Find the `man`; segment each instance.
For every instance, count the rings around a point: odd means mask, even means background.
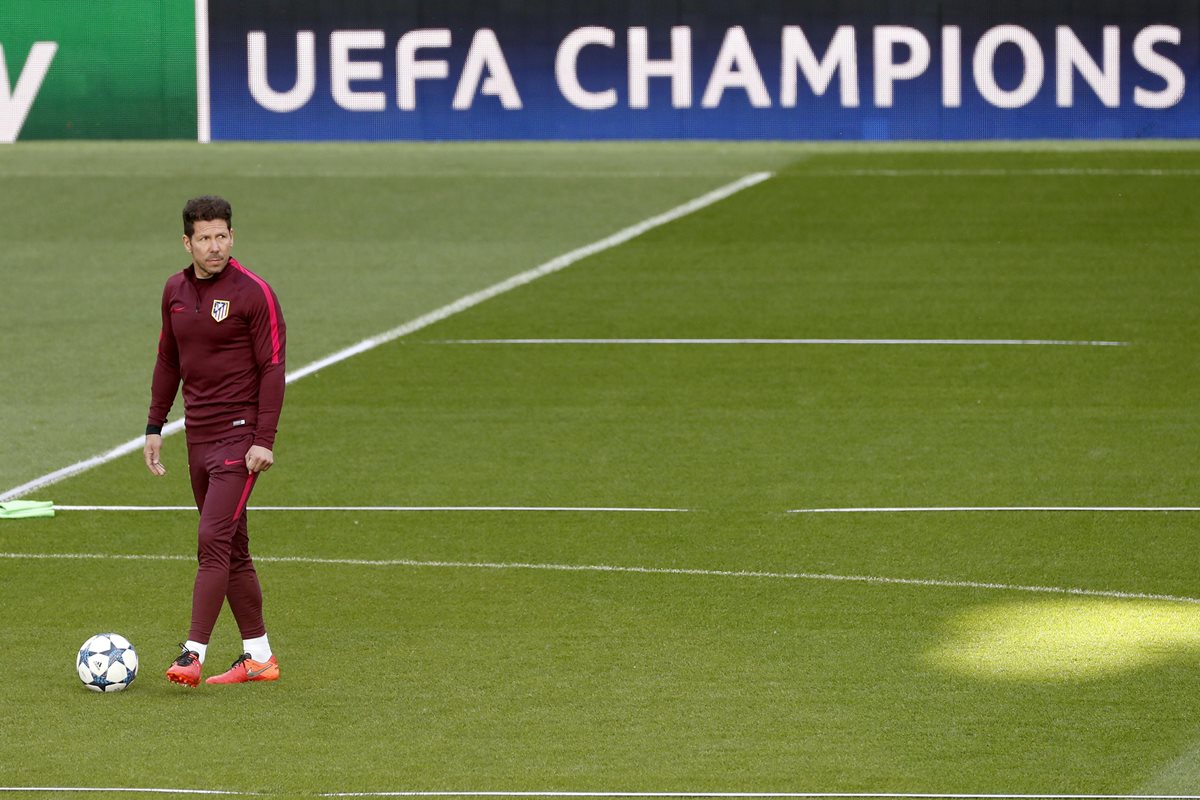
[[[189,687],[198,686],[209,639],[224,601],[228,600],[243,639],[243,653],[225,673],[207,678],[208,683],[219,684],[277,680],[280,666],[270,648],[262,613],[262,592],[249,550],[246,505],[258,476],[274,464],[273,447],[284,394],[285,324],[276,296],[266,282],[230,257],[234,241],[231,205],[220,197],[204,196],[189,200],[183,210],[183,245],[191,256],[191,265],[168,278],[161,301],[162,327],[153,377],[144,451],[145,466],[155,477],[164,475],[161,432],[182,380],[190,479],[199,513],[198,567],[193,588],[191,626],[181,653],[167,671],[168,680]]]

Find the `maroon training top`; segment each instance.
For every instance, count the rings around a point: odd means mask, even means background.
[[[188,440],[210,443],[247,430],[255,430],[254,443],[272,450],[284,396],[286,327],[276,295],[266,282],[231,258],[226,268],[211,279],[198,280],[191,265],[166,281],[162,301],[162,328],[152,383],[148,425],[164,425],[182,379]]]

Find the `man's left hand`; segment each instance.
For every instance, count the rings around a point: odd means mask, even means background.
[[[274,462],[272,450],[262,446],[254,445],[248,451],[245,458],[246,463],[249,473],[255,473],[264,472],[270,468]]]

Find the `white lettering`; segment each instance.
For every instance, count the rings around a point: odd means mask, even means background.
[[[832,38],[823,58],[819,62],[801,27],[797,26],[785,26],[782,31],[782,57],[780,91],[780,102],[782,107],[789,108],[795,107],[797,102],[797,66],[804,75],[815,95],[822,96],[828,88],[836,71],[840,77],[840,98],[842,107],[858,107],[859,95],[855,32],[854,26],[844,25],[839,27]]]
[[[296,80],[291,89],[277,93],[268,82],[266,33],[262,31],[250,31],[247,35],[248,65],[248,81],[251,95],[260,106],[276,113],[289,113],[302,107],[312,98],[315,88],[315,34],[311,31],[297,31],[296,36]]]
[[[930,63],[930,44],[918,29],[902,26],[876,26],[874,33],[874,65],[875,103],[877,107],[891,107],[893,103],[893,83],[897,80],[909,80],[920,76]],[[893,62],[895,44],[902,44],[908,47],[911,58],[902,62]]]
[[[1096,43],[1095,28],[1081,35],[1067,25],[1056,26],[1054,42],[1040,41],[1028,28],[1004,23],[987,30],[975,43],[963,42],[963,28],[949,24],[940,28],[941,107],[959,110],[971,78],[979,95],[992,106],[1011,110],[1033,103],[1048,81],[1046,58],[1054,58],[1055,105],[1069,109],[1076,104],[1076,83],[1082,81],[1106,108],[1121,108],[1122,35],[1118,25],[1103,26],[1100,46],[1090,51],[1082,42]],[[743,90],[750,108],[771,108],[774,99],[761,71],[777,65],[759,59],[775,52],[765,45],[757,51],[744,26],[727,27],[702,93],[694,82],[692,28],[683,25],[670,28],[669,48],[651,58],[649,28],[629,26],[627,74],[628,108],[648,109],[652,79],[669,79],[672,108],[719,108],[730,90]],[[405,31],[396,42],[396,106],[407,112],[418,108],[418,81],[457,79],[450,107],[461,111],[472,110],[478,95],[496,97],[504,109],[521,110],[525,104],[494,29],[475,30],[461,70],[452,77],[448,54],[422,56],[421,50],[451,48],[450,28]],[[780,30],[778,101],[783,108],[796,108],[804,81],[806,98],[827,96],[837,79],[841,108],[859,107],[858,30],[852,25],[837,26],[822,52],[816,51],[801,25],[784,25]],[[389,103],[381,53],[389,45],[387,30],[334,30],[329,37],[329,90],[335,106],[353,112],[385,112]],[[568,32],[557,46],[554,75],[562,97],[574,108],[591,111],[615,108],[623,96],[620,80],[605,85],[609,70],[581,69],[580,62],[613,66],[619,29],[586,25]],[[270,79],[287,80],[290,58],[269,70],[267,33],[247,32],[247,77],[250,94],[262,108],[278,113],[291,113],[310,103],[316,88],[315,32],[295,31],[295,79],[284,91],[272,87]],[[872,30],[874,102],[881,109],[896,105],[896,83],[923,78],[922,99],[933,90],[931,38],[917,27],[881,25]],[[1134,62],[1150,75],[1132,89],[1133,103],[1139,108],[1166,109],[1182,103],[1188,78],[1174,53],[1183,41],[1182,28],[1169,25],[1150,25],[1137,32],[1131,44]],[[37,42],[13,87],[0,49],[0,142],[15,141],[58,49],[54,42]],[[610,55],[582,57],[584,49],[592,46],[605,48]],[[969,75],[964,59],[971,58]]]
[[[331,90],[334,101],[341,107],[350,111],[384,111],[387,105],[384,92],[359,92],[352,89],[349,84],[354,80],[379,80],[384,72],[380,61],[351,61],[349,51],[357,49],[382,49],[385,45],[385,33],[381,30],[344,31],[340,30],[332,33],[330,37],[331,67]]]
[[[1186,80],[1183,71],[1176,63],[1154,51],[1154,44],[1162,42],[1177,45],[1181,43],[1181,30],[1177,27],[1162,25],[1151,25],[1139,32],[1133,42],[1134,57],[1138,64],[1148,71],[1164,79],[1166,86],[1158,91],[1150,91],[1139,86],[1134,88],[1134,103],[1141,108],[1159,109],[1169,108],[1181,102],[1185,92]]]
[[[617,102],[617,91],[611,88],[598,92],[589,91],[583,88],[578,79],[578,55],[585,46],[594,45],[615,48],[615,34],[612,29],[592,26],[576,29],[566,36],[560,45],[556,57],[555,69],[557,82],[563,97],[578,108],[585,110],[601,110],[613,107]]]
[[[1074,106],[1074,93],[1073,68],[1079,72],[1105,106],[1116,107],[1120,105],[1119,28],[1115,26],[1105,26],[1103,30],[1103,70],[1097,65],[1073,31],[1067,26],[1057,26],[1056,31],[1056,102],[1059,107],[1068,108]]]
[[[949,108],[961,107],[962,101],[962,82],[961,29],[957,26],[944,26],[942,30],[942,73],[943,87],[942,92],[943,106]]]
[[[34,43],[14,87],[10,83],[3,48],[0,44],[0,143],[11,143],[15,142],[44,80],[58,47],[57,43],[48,41]]]
[[[451,106],[458,111],[470,109],[476,92],[498,97],[505,109],[522,109],[522,103],[495,33],[490,29],[481,29],[476,32],[467,55],[463,71]],[[489,75],[480,88],[480,80],[486,68]]]
[[[771,100],[744,29],[740,26],[734,26],[727,31],[701,102],[702,108],[714,108],[719,105],[724,91],[729,88],[740,88],[745,90],[752,106],[756,108],[770,108]]]
[[[407,111],[416,110],[416,81],[424,79],[443,79],[449,76],[449,64],[443,60],[417,60],[416,51],[423,48],[448,48],[451,44],[451,31],[447,29],[416,29],[408,32],[399,38],[396,51],[397,77],[397,104],[400,109]]]
[[[986,101],[1000,108],[1015,108],[1023,106],[1032,101],[1041,87],[1044,76],[1044,59],[1040,46],[1032,33],[1022,27],[1011,25],[1001,25],[988,30],[981,38],[974,53],[973,68],[976,85]],[[1024,58],[1024,73],[1020,84],[1011,91],[1002,89],[996,82],[994,74],[994,60],[997,49],[1006,42],[1019,46]]]
[[[643,109],[648,107],[649,77],[670,77],[672,85],[672,105],[676,108],[689,108],[692,104],[691,43],[691,28],[684,26],[676,26],[671,29],[671,56],[664,60],[650,60],[648,53],[648,30],[644,27],[631,27],[628,32],[629,60],[629,89],[630,107]]]

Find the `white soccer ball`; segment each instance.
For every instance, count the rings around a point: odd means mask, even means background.
[[[98,692],[115,692],[126,688],[136,677],[138,666],[137,655],[131,643],[121,635],[113,633],[102,633],[89,638],[80,649],[77,658],[77,671],[80,679],[88,689]]]

